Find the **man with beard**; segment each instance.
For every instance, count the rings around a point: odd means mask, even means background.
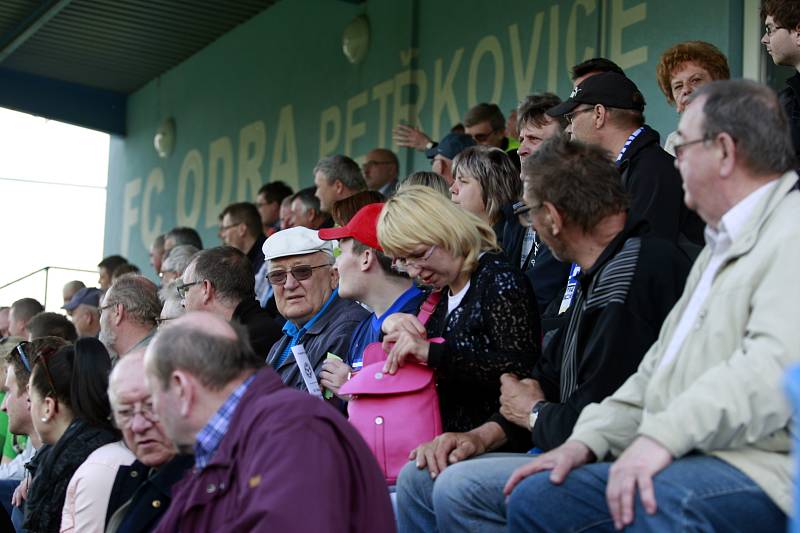
[[[100,310],[100,334],[99,338],[114,357],[122,356],[136,348],[145,346],[156,332],[156,320],[160,315],[162,305],[158,297],[156,285],[144,276],[138,275],[126,275],[116,280],[104,296]]]

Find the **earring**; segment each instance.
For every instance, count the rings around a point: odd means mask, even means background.
[[[48,421],[47,417],[43,417],[39,420],[41,420],[41,422],[46,422]]]

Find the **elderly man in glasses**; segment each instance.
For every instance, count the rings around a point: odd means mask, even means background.
[[[242,251],[230,246],[222,246],[204,250],[198,253],[184,271],[182,282],[177,285],[177,290],[187,311],[207,311],[222,317],[226,320],[236,320],[247,328],[251,345],[256,353],[265,356],[274,343],[281,337],[280,326],[267,311],[263,310],[256,299],[254,274],[250,259]]]
[[[354,301],[340,298],[338,292],[338,272],[333,266],[333,242],[320,240],[316,231],[300,226],[278,232],[267,239],[264,248],[265,257],[268,262],[268,279],[273,287],[278,311],[286,320],[283,330],[284,336],[271,348],[266,363],[274,368],[287,386],[313,391],[318,386],[317,377],[328,352],[345,360],[354,329],[370,314]],[[308,364],[313,370],[313,375],[309,372],[301,373],[302,367],[306,367],[302,352],[306,354]]]
[[[171,500],[171,488],[194,463],[192,455],[179,455],[175,446],[165,434],[163,426],[154,414],[150,395],[145,378],[144,363],[144,349],[142,348],[122,359],[114,368],[110,376],[108,394],[112,409],[115,423],[121,431],[126,445],[136,455],[136,461],[129,466],[120,466],[110,494],[106,523],[106,532],[138,532],[151,531],[166,511]]]

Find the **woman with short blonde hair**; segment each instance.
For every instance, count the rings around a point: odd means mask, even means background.
[[[424,186],[411,186],[402,189],[386,203],[378,222],[378,239],[385,253],[393,258],[395,267],[408,273],[422,284],[442,292],[442,297],[425,327],[415,316],[399,313],[388,317],[383,324],[385,347],[394,343],[388,355],[386,370],[392,373],[407,360],[425,363],[436,370],[444,431],[468,431],[487,421],[499,409],[500,375],[509,372],[524,377],[529,376],[540,352],[540,330],[539,317],[532,289],[523,274],[511,266],[498,248],[494,233],[486,222],[458,207],[435,191]],[[444,337],[443,344],[428,343],[427,338]],[[420,443],[419,453],[431,443]]]

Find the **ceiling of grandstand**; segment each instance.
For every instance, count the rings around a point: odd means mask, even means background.
[[[67,117],[49,111],[56,106],[46,101],[56,99],[61,107],[83,107],[85,112],[93,112],[91,101],[101,102],[99,113],[113,109],[123,113],[125,97],[210,44],[221,36],[274,4],[276,0],[1,0],[0,5],[0,106],[42,115],[114,133],[124,133],[124,118],[113,123],[100,117],[81,120],[85,113],[70,117],[68,111],[61,110]]]

